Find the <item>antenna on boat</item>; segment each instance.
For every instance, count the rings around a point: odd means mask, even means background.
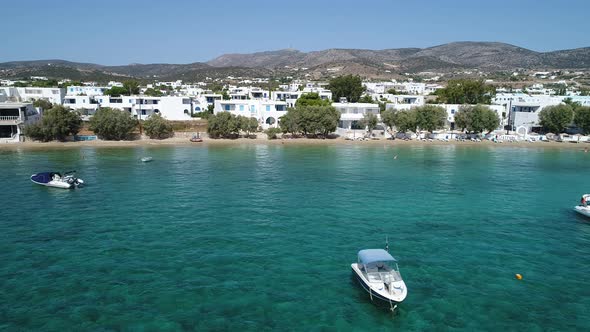
[[[388,237],[386,234],[386,244],[385,249],[388,253],[389,251]]]

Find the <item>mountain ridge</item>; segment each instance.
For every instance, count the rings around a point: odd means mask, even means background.
[[[449,72],[475,69],[489,72],[522,69],[590,69],[590,47],[544,52],[540,52],[501,42],[485,42],[463,41],[437,45],[425,48],[391,48],[378,50],[334,48],[317,51],[304,52],[293,49],[284,49],[264,52],[223,54],[206,62],[196,62],[185,64],[162,63],[117,65],[104,65],[55,59],[49,60],[13,61],[0,63],[0,78],[19,78],[31,76],[45,76],[53,78],[68,78],[78,80],[102,80],[129,78],[148,80],[201,80],[207,77],[214,78],[224,78],[228,76],[242,77],[269,77],[301,75],[313,78],[322,78],[345,74],[354,74],[370,78],[392,78],[406,73],[433,72]]]

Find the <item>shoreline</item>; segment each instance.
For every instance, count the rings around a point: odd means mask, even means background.
[[[104,140],[65,142],[24,142],[0,144],[0,150],[29,149],[59,148],[104,147],[108,148],[125,147],[143,147],[188,146],[199,147],[235,145],[280,145],[303,146],[330,145],[357,146],[452,146],[479,147],[511,147],[565,149],[581,149],[590,148],[590,144],[563,142],[510,142],[496,143],[489,141],[474,142],[470,141],[426,141],[410,140],[412,141],[382,139],[365,141],[356,141],[346,140],[342,138],[326,139],[299,138],[293,139],[280,139],[270,140],[262,138],[212,139],[204,138],[202,143],[190,142],[187,138],[175,137],[162,140],[145,139],[130,141],[102,141]]]

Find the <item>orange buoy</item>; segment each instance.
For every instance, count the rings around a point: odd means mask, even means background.
[[[523,278],[521,274],[517,274],[515,275],[516,279],[521,280],[523,279],[521,278]]]

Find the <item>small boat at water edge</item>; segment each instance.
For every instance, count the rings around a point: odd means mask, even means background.
[[[65,172],[63,176],[58,172],[44,172],[31,175],[30,179],[34,183],[45,186],[66,189],[70,189],[82,185],[84,181],[74,176],[75,171],[71,171],[69,172]]]
[[[142,157],[141,160],[143,162],[150,162],[154,159],[151,157]]]
[[[580,205],[574,207],[574,211],[578,213],[587,217],[590,217],[590,206],[586,205],[589,203],[587,203],[590,198],[590,194],[584,194],[581,199],[580,204]]]
[[[200,137],[198,133],[196,134],[194,134],[190,140],[192,142],[203,142],[202,138]]]
[[[388,251],[381,249],[365,249],[358,252],[358,259],[357,263],[352,263],[351,266],[353,273],[360,284],[369,294],[371,301],[380,300],[386,302],[393,311],[398,303],[400,303],[407,297],[407,288],[401,276],[395,259]]]

